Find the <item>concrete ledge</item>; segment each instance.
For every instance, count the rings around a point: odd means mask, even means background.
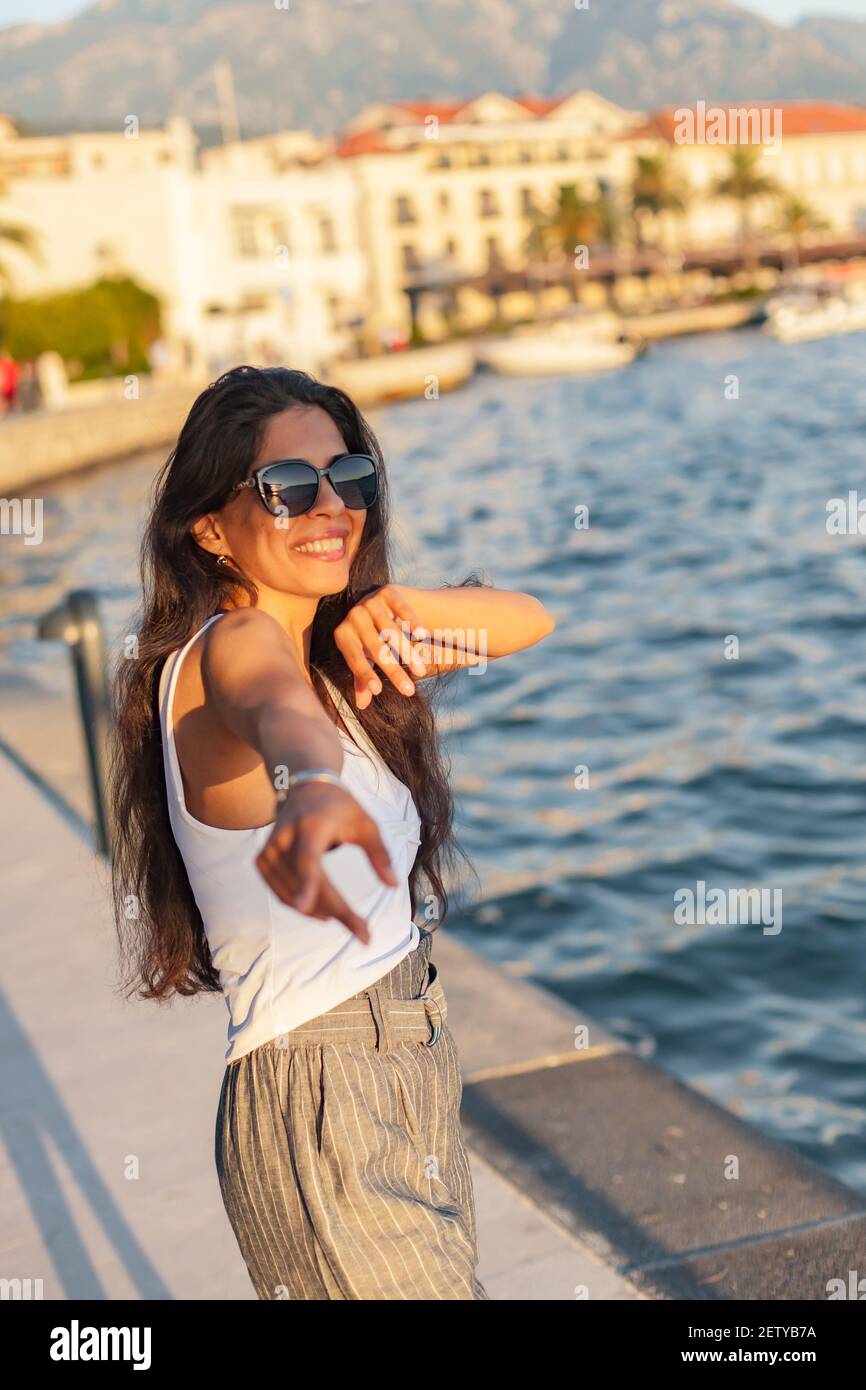
[[[526,981],[512,979],[502,969],[465,946],[447,929],[434,932],[433,956],[440,969],[448,1002],[449,1021],[459,1045],[464,1081],[475,1082],[486,1078],[627,1050],[626,1045],[546,990]],[[576,1028],[585,1027],[588,1047],[576,1051]]]
[[[41,481],[147,449],[172,444],[194,399],[206,383],[194,381],[156,385],[144,380],[138,399],[125,398],[121,381],[114,396],[108,400],[56,411],[43,411],[9,418],[0,429],[0,494],[6,497],[20,494]]]
[[[824,1301],[829,1297],[828,1280],[841,1280],[848,1299],[864,1295],[852,1293],[851,1271],[862,1280],[866,1247],[866,1218],[861,1216],[838,1220],[765,1239],[730,1246],[685,1260],[679,1265],[669,1265],[632,1274],[631,1279],[648,1297],[673,1299],[784,1300]]]
[[[826,1300],[828,1282],[864,1269],[866,1199],[631,1051],[551,992],[510,976],[462,944],[450,930],[433,941],[464,1076],[462,1116],[478,1182],[482,1275],[495,1298],[573,1300],[575,1286],[587,1286],[593,1298]],[[249,1299],[252,1291],[219,1200],[212,1158],[215,1103],[223,1068],[225,1010],[218,996],[162,1010],[116,997],[113,932],[106,909],[105,873],[51,804],[10,762],[0,756],[0,800],[13,808],[0,849],[10,993],[0,1000],[0,1065],[6,1138],[0,1149],[0,1258],[7,1277],[45,1277],[47,1297]],[[587,1027],[589,1047],[575,1050],[575,1027]],[[129,1155],[140,1162],[140,1179],[127,1180]],[[739,1162],[739,1178],[725,1178],[732,1156]]]
[[[589,1023],[594,1046],[583,1052],[565,1051],[561,1042],[588,1021],[546,990],[510,979],[445,936],[433,942],[464,1071],[463,1123],[472,1148],[600,1259],[650,1297],[684,1299],[827,1299],[829,1279],[848,1280],[848,1270],[863,1268],[866,1245],[866,1199],[672,1076],[605,1039],[602,1030]],[[735,1160],[739,1177],[725,1177]]]
[[[224,1064],[225,1006],[218,996],[157,1006],[123,1001],[116,992],[114,939],[106,903],[105,868],[95,863],[79,817],[75,830],[35,774],[26,777],[13,750],[3,757],[0,740],[0,802],[11,809],[0,845],[7,983],[0,993],[0,1126],[0,1276],[43,1279],[45,1299],[164,1299],[253,1300],[253,1289],[222,1207],[213,1160],[214,1119]],[[573,1301],[576,1288],[586,1288],[593,1298],[631,1300],[640,1297],[632,1284],[600,1261],[471,1149],[480,1247],[479,1275],[493,1300]],[[43,769],[49,782],[58,768]]]

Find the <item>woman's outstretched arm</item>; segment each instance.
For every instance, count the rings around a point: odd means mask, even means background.
[[[206,694],[226,729],[260,755],[271,779],[283,767],[289,774],[316,767],[341,772],[343,757],[339,735],[305,678],[287,636],[275,619],[257,610],[247,609],[229,615],[211,629],[201,667]],[[278,898],[298,911],[323,920],[335,917],[364,942],[370,939],[367,925],[330,883],[321,858],[331,848],[344,842],[362,847],[379,878],[390,887],[398,884],[377,824],[345,788],[326,782],[306,782],[291,790],[285,802],[277,808],[273,831],[256,860],[257,868]]]

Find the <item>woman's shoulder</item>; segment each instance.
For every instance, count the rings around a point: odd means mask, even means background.
[[[213,634],[229,632],[254,631],[261,634],[270,631],[278,635],[284,634],[284,630],[276,618],[258,607],[244,606],[233,609],[220,610],[212,616],[219,622],[214,621],[210,630]]]
[[[274,646],[287,644],[287,635],[280,624],[273,616],[256,607],[244,607],[236,609],[223,610],[215,615],[203,635],[202,650],[217,658],[223,652],[237,653],[240,647],[247,644]]]
[[[276,618],[258,608],[246,607],[224,611],[218,621],[212,622],[198,647],[197,662],[205,682],[225,691],[241,691],[251,682],[255,683],[260,693],[287,681],[308,683],[289,635]]]

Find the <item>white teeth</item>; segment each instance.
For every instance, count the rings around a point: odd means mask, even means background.
[[[299,553],[326,553],[339,551],[343,549],[345,540],[341,537],[326,538],[328,539],[319,540],[294,547]]]

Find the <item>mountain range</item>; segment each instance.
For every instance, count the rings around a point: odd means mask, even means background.
[[[726,0],[586,0],[587,8],[545,0],[279,0],[102,0],[62,24],[27,23],[0,30],[0,107],[34,130],[118,128],[128,114],[137,114],[143,126],[157,124],[173,113],[187,115],[205,139],[219,124],[213,65],[218,58],[230,59],[242,132],[246,137],[298,126],[322,134],[335,132],[364,105],[378,99],[455,99],[490,90],[553,97],[587,86],[633,109],[685,102],[823,99],[866,103],[866,21],[807,18],[793,28],[780,27]]]

